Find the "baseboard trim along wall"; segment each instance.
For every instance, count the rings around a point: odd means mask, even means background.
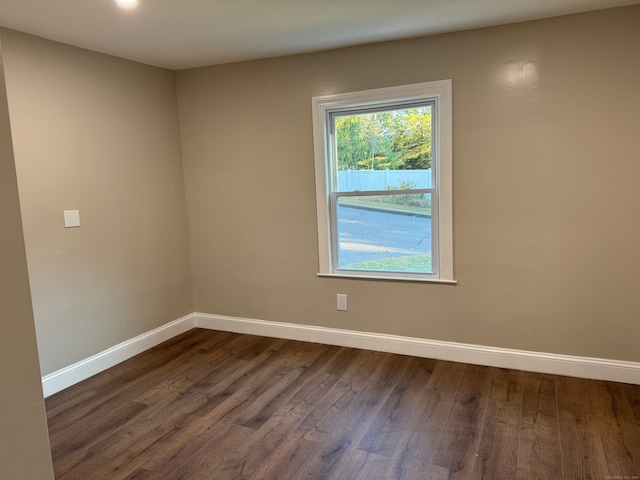
[[[50,374],[42,378],[44,396],[47,397],[120,363],[171,338],[194,328],[201,328],[334,345],[372,350],[488,366],[636,384],[640,384],[640,363],[605,359],[535,352],[382,334],[268,321],[199,313],[193,313],[110,348],[93,356]]]
[[[513,369],[635,384],[640,384],[640,363],[605,359],[535,352],[399,336],[266,321],[207,314],[195,313],[195,327],[288,339],[388,352],[442,360]]]
[[[52,395],[139,354],[161,343],[185,332],[195,327],[195,317],[193,313],[166,324],[153,330],[121,343],[88,358],[80,361],[43,377],[42,378],[43,392],[45,398]]]

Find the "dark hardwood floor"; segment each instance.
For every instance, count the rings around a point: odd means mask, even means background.
[[[489,479],[603,480],[640,478],[640,386],[546,375],[308,343],[194,329],[46,400],[56,480],[105,480],[140,479],[151,480],[215,480],[236,479],[254,480]]]

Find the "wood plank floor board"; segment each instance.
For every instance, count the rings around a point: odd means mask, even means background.
[[[423,393],[423,406],[409,430],[401,437],[397,441],[396,445],[390,444],[386,454],[392,456],[388,472],[388,477],[400,480],[410,480],[422,478],[440,477],[446,469],[432,465],[432,461],[438,449],[456,394],[464,369],[464,365],[447,362],[438,362],[429,380]],[[385,453],[382,449],[379,453]]]
[[[165,477],[162,475],[143,469],[138,469],[129,475],[122,480],[163,480]]]
[[[432,465],[429,468],[427,473],[425,477],[414,477],[417,478],[423,478],[431,480],[447,480],[450,475],[450,471],[445,468]],[[416,474],[420,475],[420,472],[416,472]]]
[[[335,384],[340,377],[337,375],[319,372],[313,377],[288,400],[281,408],[274,412],[261,428],[284,435],[290,435],[297,429],[302,421],[308,417],[310,413]]]
[[[227,415],[235,417],[255,401],[263,393],[268,390],[290,371],[290,368],[274,363],[268,363],[264,365],[249,363],[230,376],[228,380],[212,387],[209,391],[205,392],[184,408],[192,414],[204,417],[210,416],[213,411],[218,418]]]
[[[387,402],[389,397],[393,392],[399,380],[404,377],[413,359],[409,357],[393,355],[385,357],[379,364],[378,369],[370,376],[369,380],[350,404],[346,408],[336,424],[327,429],[333,437],[342,437],[343,441],[351,449],[362,443],[362,440],[382,408]],[[423,362],[417,361],[414,370],[420,371],[424,370]]]
[[[55,464],[57,474],[64,473],[81,461],[93,445],[145,410],[146,406],[132,402],[127,402],[112,409],[103,409],[90,416],[80,419],[74,426],[66,428],[63,432],[50,434],[52,453],[53,457],[64,459]]]
[[[90,411],[88,404],[100,397],[99,390],[94,390],[89,382],[85,381],[76,385],[46,399],[47,407],[47,420],[50,430],[59,431],[74,423],[74,421],[88,415]],[[108,371],[91,378],[99,377],[103,374],[108,374]]]
[[[620,478],[640,475],[640,386],[540,374],[279,339],[194,329],[51,397],[46,400],[55,473],[58,480],[302,480],[481,480],[564,480]]]
[[[409,480],[416,478],[417,472],[427,472],[432,464],[433,459],[437,452],[445,429],[446,421],[454,404],[455,393],[427,389],[424,393],[424,407],[417,418],[413,426],[398,442],[395,449],[388,450],[386,454],[391,455],[390,474],[394,478],[401,480]]]
[[[318,365],[324,364],[327,359],[332,357],[338,351],[339,347],[328,346],[321,344],[316,344],[307,342],[287,341],[284,347],[274,356],[273,361],[291,368],[310,367],[317,363],[318,359],[322,358]]]
[[[247,379],[252,378],[256,375],[267,375],[271,372],[287,372],[286,368],[276,365],[272,365],[268,372],[264,373],[262,368],[254,363],[235,359],[229,359],[229,367],[218,370],[212,372],[213,378],[205,380],[207,389],[197,388],[197,393],[192,392],[181,396],[170,395],[165,398],[158,396],[157,401],[164,404],[175,401],[179,404],[179,408],[184,412],[204,417],[211,411],[232,396],[239,389],[245,385]],[[150,403],[157,400],[149,399]]]
[[[300,425],[305,419],[310,426],[325,413],[325,408],[316,408],[328,392],[333,390],[336,383],[357,358],[361,352],[355,349],[340,348],[329,351],[323,356],[327,357],[325,362],[321,356],[308,370],[305,375],[307,382],[278,410],[270,417],[263,427],[275,433],[286,434],[292,434],[296,430],[301,437],[312,427],[304,427]],[[315,418],[316,420],[310,422],[307,418]],[[324,401],[325,407],[331,403]]]
[[[74,463],[64,466],[60,463],[54,464],[54,472],[56,480],[82,480],[90,478],[97,472],[103,472],[100,474],[105,475],[106,472],[110,472],[109,462],[106,458],[88,451],[83,451],[82,455],[78,457]]]
[[[345,464],[350,465],[352,452],[345,440],[346,432],[342,431],[342,436],[336,435],[324,438],[322,442],[316,442],[319,446],[317,450],[302,465],[292,480],[335,478],[341,474],[340,466]]]
[[[517,479],[522,480],[554,480],[562,478],[562,468],[559,425],[557,412],[556,389],[558,378],[554,376],[523,372],[522,377],[522,385],[523,391],[521,417],[519,425],[520,431],[518,446]]]
[[[273,454],[263,459],[262,463],[258,470],[252,475],[251,480],[262,480],[289,479],[294,477],[302,467],[305,462],[315,454],[319,447],[317,443],[305,440],[301,438],[290,435],[289,434],[273,453]]]
[[[165,404],[158,404],[141,411],[139,414],[132,417],[126,422],[112,432],[104,436],[101,440],[94,443],[89,449],[94,452],[107,457],[112,457],[116,456],[130,447],[136,442],[158,428],[171,429],[180,428],[191,419],[189,415],[178,410],[173,410]]]
[[[159,381],[165,381],[167,377],[193,365],[204,349],[213,348],[228,339],[230,335],[225,332],[217,332],[213,335],[207,335],[205,331],[196,330],[193,335],[180,335],[135,357],[137,362],[123,362],[100,374],[92,377],[77,385],[72,389],[67,389],[47,399],[47,412],[49,428],[57,431],[74,424],[80,419],[110,406],[116,398],[119,403],[135,398],[147,385],[154,385]],[[76,398],[76,392],[94,392],[89,397],[85,394],[83,399]]]
[[[240,424],[254,428],[260,428],[265,423],[275,418],[284,418],[283,414],[278,413],[282,411],[290,413],[292,404],[297,405],[303,400],[308,397],[309,387],[317,394],[323,394],[323,386],[329,387],[333,386],[339,377],[335,375],[324,377],[321,372],[328,371],[335,371],[341,362],[334,363],[340,351],[339,347],[331,347],[322,345],[301,343],[300,348],[292,351],[292,355],[300,361],[299,366],[294,362],[283,362],[281,358],[274,359],[274,362],[288,366],[293,370],[287,375],[292,381],[284,379],[271,389],[260,401],[255,403],[241,414],[237,420]],[[327,381],[322,381],[318,384],[317,376],[319,373]],[[272,433],[277,433],[272,429],[276,426],[272,424],[266,428]],[[287,422],[290,427],[293,421],[287,415]]]
[[[561,442],[563,476],[567,479],[594,479],[610,477],[606,460],[605,453],[600,434],[601,420],[593,414],[594,402],[594,381],[566,377],[559,377],[557,400],[558,408],[558,418]]]
[[[267,422],[272,415],[276,412],[300,389],[304,382],[304,368],[292,368],[282,379],[265,392],[249,406],[236,417],[235,422],[251,428],[258,429]]]
[[[76,465],[70,470],[61,476],[55,476],[56,480],[84,480],[94,478],[96,472],[100,472],[101,478],[108,478],[111,480],[124,480],[132,478],[157,478],[158,474],[132,464],[115,464],[111,459],[95,454],[90,454],[84,461]]]
[[[634,417],[624,392],[619,384],[608,382],[594,382],[593,416],[598,420],[600,436],[603,446],[609,472],[612,477],[630,477],[640,472],[640,430],[627,427],[633,424]]]
[[[211,337],[200,332],[193,338],[184,334],[169,341],[152,348],[137,356],[138,361],[134,364],[123,362],[106,371],[112,375],[104,377],[109,381],[100,385],[102,392],[114,390],[120,395],[121,391],[129,387],[135,388],[136,385],[155,382],[159,379],[165,380],[169,375],[179,373],[182,369],[191,367],[196,362],[209,352],[216,352],[233,342],[236,338],[225,332],[219,332]],[[100,382],[102,375],[95,377],[95,382]]]
[[[168,446],[171,445],[172,454],[169,458],[180,458],[187,451],[185,458],[190,457],[197,448],[205,443],[195,430],[204,427],[200,421],[196,425],[190,416],[183,416],[164,423],[160,426],[134,440],[125,447],[117,448],[117,443],[111,448],[104,448],[101,452],[100,445],[94,445],[90,451],[101,464],[100,470],[106,479],[123,480],[136,472],[151,471],[153,467],[164,466],[168,459],[166,454]],[[180,432],[184,430],[190,431],[188,435],[181,438]],[[186,438],[188,442],[181,442]],[[220,424],[215,426],[220,429]]]
[[[345,373],[323,399],[329,408],[304,436],[305,439],[321,442],[330,437],[336,438],[343,448],[352,448],[359,443],[368,426],[372,422],[376,412],[380,409],[409,362],[409,357],[384,355],[379,352],[366,352],[367,356],[362,356],[363,363],[353,363],[358,367]],[[312,414],[307,418],[316,419]],[[336,397],[331,397],[332,393],[336,393]],[[335,402],[330,402],[335,398]]]
[[[454,404],[445,423],[445,429],[432,464],[450,470],[450,479],[459,479],[471,476],[477,456],[479,442],[492,381],[496,368],[467,365],[454,400]]]
[[[351,449],[346,451],[335,467],[326,478],[326,480],[341,480],[356,479],[369,459],[371,455],[370,453],[359,450],[355,450]]]
[[[217,478],[221,473],[221,464],[232,454],[246,444],[248,439],[255,433],[255,430],[234,423],[227,431],[224,436],[211,440],[216,444],[207,443],[171,472],[167,472],[166,478],[170,480]]]
[[[225,438],[230,430],[235,424],[229,419],[206,421],[199,417],[191,415],[179,422],[168,422],[151,431],[111,459],[111,464],[114,468],[120,466],[138,467],[165,474],[173,471],[191,458],[208,445]],[[110,478],[107,474],[106,478]]]
[[[221,393],[223,397],[228,395],[228,397],[206,415],[213,418],[218,418],[227,417],[236,421],[243,412],[257,404],[261,405],[264,399],[264,395],[267,395],[275,389],[279,383],[284,382],[287,384],[292,381],[300,375],[300,371],[278,365],[267,365],[255,371],[255,378],[247,378],[247,375],[243,375],[242,380],[249,380],[244,383],[238,384],[238,380],[228,389]],[[201,415],[202,409],[199,409],[195,414]],[[237,386],[237,390],[231,390]]]
[[[438,361],[436,366],[431,376],[427,385],[428,388],[438,391],[451,392],[456,393],[457,391],[463,376],[465,368],[465,364],[446,361]]]
[[[253,434],[244,435],[243,443],[232,449],[227,455],[223,455],[215,463],[216,480],[246,480],[252,477],[259,470],[263,463],[265,458],[268,458],[274,454],[284,442],[285,437],[268,432],[264,434],[255,431]],[[178,471],[185,469],[191,472],[193,459],[184,464],[186,465],[179,468]],[[212,465],[208,465],[204,471],[205,472],[212,470]],[[195,476],[199,477],[203,475],[190,474],[188,478]],[[215,449],[219,449],[218,444]]]
[[[304,372],[300,376],[300,381],[295,383],[286,396],[281,396],[276,403],[272,403],[269,413],[263,412],[262,416],[266,421],[266,429],[274,433],[289,434],[305,419],[323,397],[335,384],[358,353],[355,349],[345,349],[338,347],[327,347],[322,349],[320,354],[304,368]],[[274,359],[274,362],[282,363],[282,358]],[[292,363],[286,361],[287,365]]]
[[[178,400],[182,403],[187,403],[203,394],[228,376],[240,366],[245,365],[253,366],[252,363],[230,357],[221,351],[219,356],[195,363],[191,368],[184,369],[177,374],[165,380],[133,399],[138,402],[149,405]]]
[[[302,442],[304,440],[294,437],[287,437],[269,432],[263,434],[256,432],[251,440],[238,449],[223,462],[220,469],[216,472],[216,478],[220,480],[247,480],[254,477],[264,464],[264,460],[275,455],[289,438]]]
[[[277,339],[249,336],[253,339],[241,348],[236,348],[234,352],[230,352],[230,357],[241,360],[260,362],[265,361],[275,355],[290,342],[284,339]],[[245,336],[238,336],[239,340]]]
[[[465,476],[473,478],[487,478],[487,472],[491,472],[491,476],[496,480],[516,478],[518,454],[519,425],[522,405],[522,373],[512,370],[494,369],[486,407],[484,412],[472,470]]]
[[[302,467],[294,478],[330,478],[341,475],[340,465],[346,463],[351,465],[354,448],[359,442],[381,407],[411,360],[408,356],[390,356],[379,352],[363,351],[335,386],[323,399],[324,404],[319,410],[320,416],[310,415],[313,425],[299,429],[295,433],[307,430],[303,438],[320,444],[318,454],[310,458]]]
[[[377,366],[380,356],[376,356],[370,351],[358,351],[356,356],[354,356],[348,367],[336,382],[314,407],[303,421],[297,427],[293,434],[314,441],[322,440],[327,433],[321,425],[331,425],[336,417],[340,417],[349,404],[357,395]]]
[[[389,470],[389,459],[386,457],[370,453],[368,453],[362,460],[362,464],[358,471],[351,478],[355,480],[385,480],[389,478],[388,468]],[[341,475],[342,468],[339,466],[333,471],[338,473],[340,479]]]
[[[628,401],[636,421],[640,426],[640,385],[620,384],[623,390]]]
[[[398,380],[395,387],[361,442],[358,448],[375,454],[391,457],[398,447],[403,444],[402,437],[407,437],[413,430],[415,420],[419,417],[420,412],[428,408],[428,398],[424,393],[437,361],[422,359],[413,359],[403,374]]]

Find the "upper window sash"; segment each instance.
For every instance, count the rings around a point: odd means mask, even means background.
[[[413,98],[415,99],[385,101],[356,105],[351,104],[343,107],[335,107],[326,109],[326,124],[330,127],[328,133],[328,142],[326,153],[326,173],[328,177],[328,186],[331,192],[336,191],[340,191],[338,183],[338,150],[336,128],[336,119],[341,117],[371,113],[377,113],[404,110],[413,108],[430,107],[432,118],[437,118],[437,101],[433,98]],[[430,187],[437,187],[437,175],[436,177],[437,162],[433,162],[429,182]],[[431,124],[432,142],[432,151],[436,153],[437,135],[435,122]]]

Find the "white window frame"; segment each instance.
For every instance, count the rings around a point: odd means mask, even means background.
[[[319,276],[420,281],[444,283],[455,283],[453,272],[452,167],[452,81],[444,80],[322,96],[312,98],[313,128],[319,256]],[[334,142],[330,120],[331,112],[352,108],[373,108],[420,101],[435,102],[434,116],[432,121],[433,135],[432,167],[434,171],[434,188],[429,190],[432,195],[432,231],[437,232],[434,238],[435,251],[431,253],[435,273],[405,273],[370,271],[339,271],[334,266],[334,245],[338,240],[332,238],[332,193],[337,183],[337,175],[331,161]]]

